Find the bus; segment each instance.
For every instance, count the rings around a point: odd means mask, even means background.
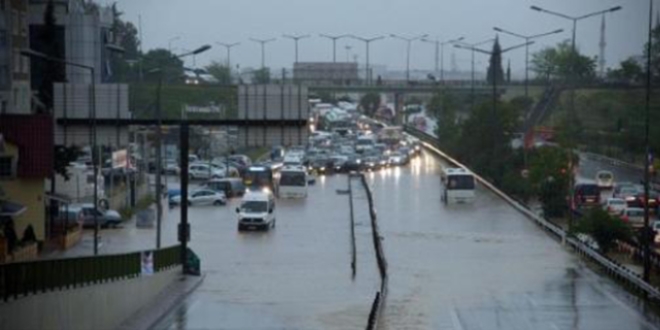
[[[246,188],[254,190],[257,189],[268,188],[275,193],[276,189],[276,182],[278,174],[278,168],[272,166],[266,165],[254,165],[248,167],[245,171],[243,178],[243,182]]]
[[[465,169],[461,168],[447,168],[443,170],[442,177],[442,181],[444,185],[443,201],[445,204],[452,203],[470,203],[474,201],[475,197],[475,180],[474,175]]]
[[[290,165],[288,166],[284,166],[280,174],[280,178],[278,188],[278,196],[281,198],[307,198],[308,178],[308,173],[304,166],[300,165]]]

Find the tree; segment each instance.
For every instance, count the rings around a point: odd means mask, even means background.
[[[531,70],[537,73],[537,77],[549,80],[554,79],[562,79],[573,78],[581,80],[587,80],[595,78],[596,63],[595,59],[580,54],[579,50],[573,51],[571,45],[567,40],[554,47],[547,47],[533,54],[531,62]]]
[[[614,217],[607,213],[606,211],[599,208],[594,208],[587,213],[574,227],[574,231],[589,235],[598,245],[599,250],[604,254],[608,253],[615,245],[617,240],[624,241],[629,241],[632,236],[632,232],[629,226],[621,220]]]
[[[114,81],[126,82],[125,81],[137,80],[139,72],[136,65],[141,55],[139,49],[140,43],[136,26],[132,23],[121,19],[123,13],[118,10],[116,3],[112,5],[113,13],[113,28],[114,38],[113,42],[124,50],[123,54],[111,54],[112,77]]]
[[[67,170],[71,163],[75,161],[78,157],[82,155],[81,151],[78,147],[72,146],[68,147],[59,145],[55,146],[54,169],[55,172],[63,177],[68,181],[69,179],[69,174]]]
[[[628,58],[620,63],[619,67],[613,70],[609,70],[607,74],[608,78],[620,81],[623,81],[631,83],[638,83],[644,81],[645,74],[643,69],[634,58]]]
[[[216,61],[212,61],[210,64],[205,67],[206,71],[215,78],[217,79],[219,84],[231,84],[232,82],[231,72],[230,68],[226,65]]]
[[[65,69],[63,64],[51,61],[44,61],[40,59],[32,60],[34,72],[39,72],[39,76],[37,91],[39,100],[43,106],[37,108],[37,112],[43,112],[52,113],[54,101],[53,86],[54,82],[64,82],[66,79]],[[58,40],[58,28],[54,12],[54,5],[53,0],[49,0],[46,6],[43,19],[44,23],[43,28],[39,29],[38,38],[39,41],[34,49],[55,58],[63,58],[63,49],[61,44]]]
[[[253,76],[253,82],[257,84],[266,84],[270,83],[271,78],[270,69],[268,68],[262,68],[254,71]]]
[[[492,102],[485,102],[475,108],[468,119],[463,122],[460,128],[460,137],[456,145],[456,154],[459,159],[468,164],[477,172],[491,180],[493,184],[498,185],[502,182],[504,174],[511,170],[513,153],[509,142],[506,137],[518,128],[518,116],[516,108],[505,102],[498,102],[498,114],[493,114]]]
[[[361,98],[360,102],[360,106],[364,114],[368,116],[373,116],[380,106],[381,101],[380,96],[378,93],[371,92],[366,94]]]
[[[491,84],[495,81],[499,84],[504,83],[504,71],[502,65],[502,59],[501,48],[499,42],[499,38],[496,38],[495,42],[493,46],[493,50],[492,50],[487,73],[487,82]],[[497,80],[492,80],[495,78]]]
[[[183,61],[166,49],[159,48],[151,50],[143,56],[143,60],[145,71],[147,71],[154,69],[161,69],[162,73],[163,81],[169,82],[170,81],[181,81],[183,77],[184,73]],[[153,82],[157,82],[160,76],[155,74],[153,75],[145,75],[145,80]]]

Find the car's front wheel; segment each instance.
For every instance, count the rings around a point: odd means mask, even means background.
[[[216,206],[220,206],[225,204],[224,202],[220,200],[215,200],[217,201],[214,201],[213,205]]]

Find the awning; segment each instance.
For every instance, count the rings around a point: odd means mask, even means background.
[[[15,217],[20,215],[24,212],[26,211],[26,207],[20,204],[0,199],[0,217]]]

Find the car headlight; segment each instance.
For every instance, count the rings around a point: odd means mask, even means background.
[[[361,164],[361,160],[357,160],[356,162],[357,164]]]

